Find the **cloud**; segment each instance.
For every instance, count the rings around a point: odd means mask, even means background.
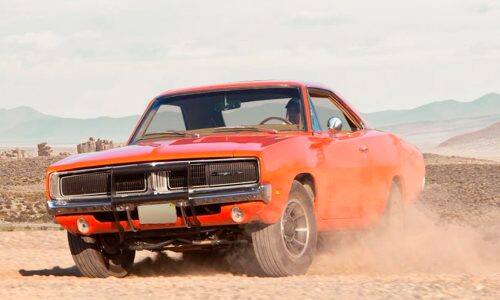
[[[0,106],[29,105],[50,113],[72,116],[120,115],[138,113],[146,103],[144,99],[155,95],[164,89],[192,85],[251,79],[302,79],[322,82],[342,92],[363,111],[418,105],[430,98],[471,98],[500,87],[500,80],[495,62],[498,58],[497,44],[493,37],[500,36],[500,26],[496,1],[476,0],[422,1],[406,2],[394,0],[375,1],[319,0],[307,5],[301,0],[289,0],[286,5],[275,1],[249,2],[219,1],[216,8],[210,2],[178,1],[148,1],[148,6],[135,1],[103,1],[92,0],[81,2],[56,0],[49,5],[44,2],[29,0],[2,7],[0,11]]]
[[[307,11],[303,11],[294,15],[289,19],[287,23],[293,25],[302,27],[319,26],[335,26],[346,22],[346,18],[333,13],[317,12]]]
[[[499,59],[500,59],[500,42],[496,41],[492,41],[488,42],[483,42],[475,44],[470,47],[470,52],[475,55],[479,57],[495,57]]]
[[[500,10],[500,2],[496,0],[495,0],[484,1],[486,2],[476,3],[472,5],[471,6],[471,10],[474,12],[481,14],[485,14],[490,13],[494,11]]]
[[[0,39],[0,44],[2,48],[4,47],[13,51],[23,49],[29,49],[33,51],[40,51],[55,49],[63,42],[64,38],[57,34],[53,32],[49,31],[43,31],[41,32],[29,32],[21,34],[15,35],[9,35],[4,37]]]

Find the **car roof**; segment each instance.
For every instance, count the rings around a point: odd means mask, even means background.
[[[254,80],[252,81],[245,81],[225,83],[212,85],[194,86],[195,87],[180,88],[167,90],[157,96],[160,97],[179,94],[199,93],[197,92],[212,91],[230,89],[248,88],[263,87],[289,86],[313,88],[323,89],[332,91],[332,90],[323,85],[317,83],[305,82],[301,81],[279,80]]]

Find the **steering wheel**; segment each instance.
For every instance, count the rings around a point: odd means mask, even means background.
[[[285,124],[292,125],[294,124],[284,118],[280,117],[270,116],[272,117],[269,117],[263,120],[258,124],[261,125],[262,125],[266,123],[271,120],[278,120],[283,122]]]

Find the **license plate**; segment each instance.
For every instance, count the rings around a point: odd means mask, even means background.
[[[144,205],[138,206],[138,212],[139,220],[141,224],[157,224],[174,223],[177,221],[177,217],[176,208],[174,204],[170,203],[160,204]]]

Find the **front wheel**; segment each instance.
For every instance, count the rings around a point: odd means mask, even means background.
[[[306,273],[311,264],[316,250],[317,236],[316,222],[313,207],[313,202],[304,186],[298,182],[294,180],[288,201],[283,211],[279,222],[265,227],[252,233],[252,242],[255,255],[264,275],[276,277],[295,275],[300,275]]]
[[[108,245],[104,245],[103,241],[93,237],[84,237],[72,234],[68,232],[68,241],[70,250],[74,261],[78,269],[84,276],[92,278],[121,277],[127,276],[134,261],[135,255],[135,251],[127,250],[114,249]]]

